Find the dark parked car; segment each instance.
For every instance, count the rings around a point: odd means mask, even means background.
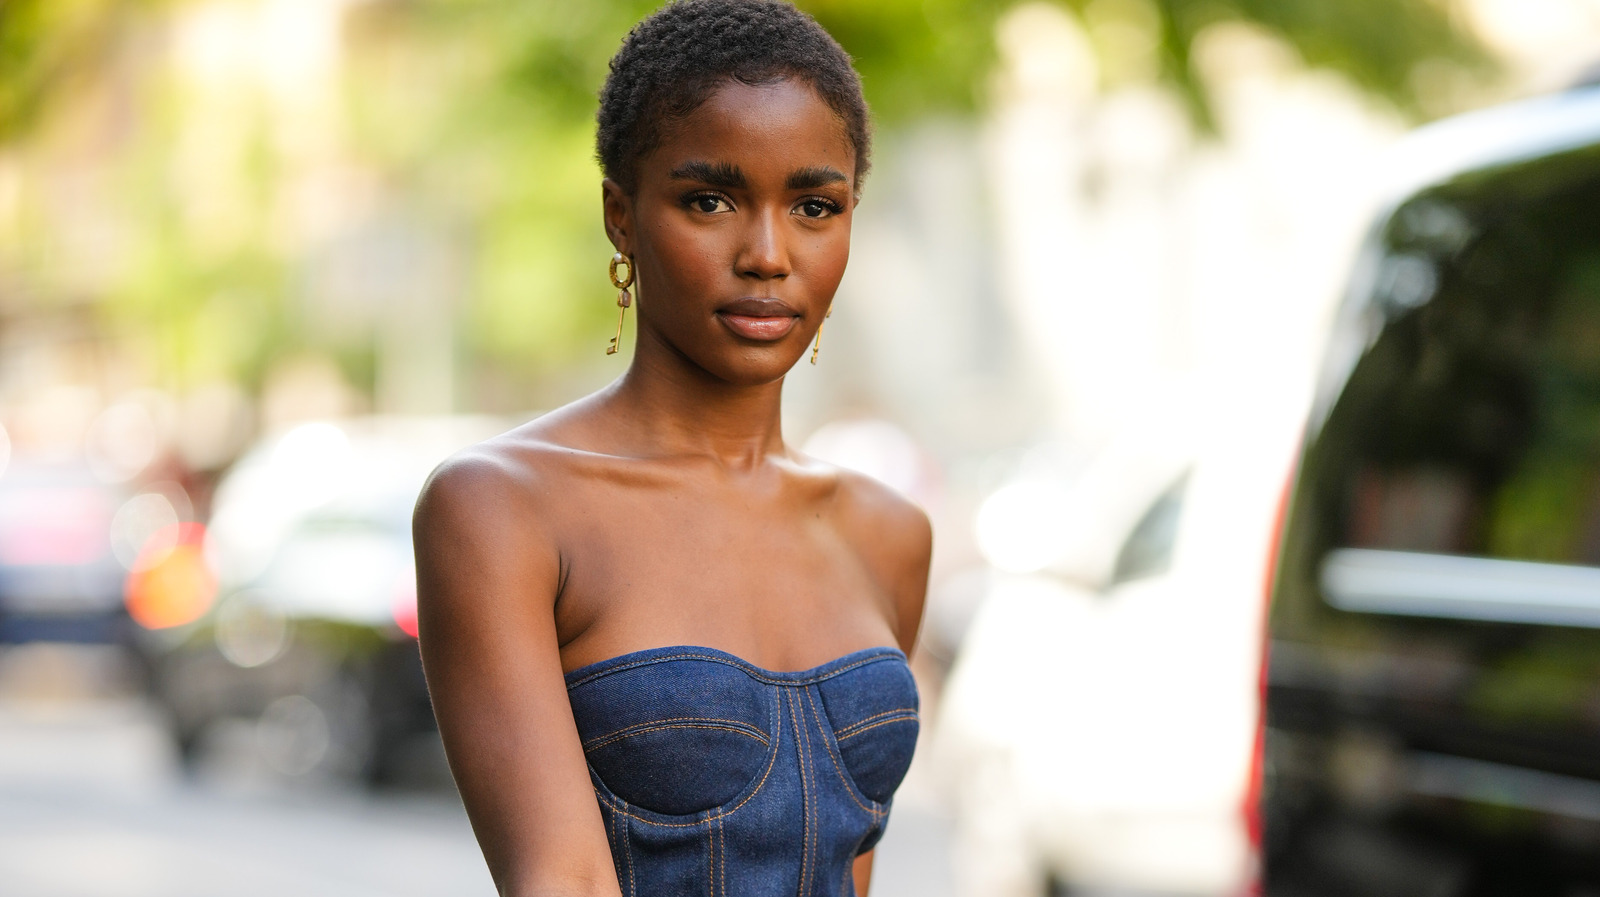
[[[1430,165],[1380,218],[1356,270],[1319,387],[1286,517],[1271,610],[1264,766],[1264,888],[1271,897],[1467,897],[1600,895],[1600,88],[1585,87],[1456,119],[1426,129],[1410,144],[1408,157]]]
[[[458,418],[373,418],[339,423],[308,423],[261,441],[237,463],[219,485],[207,547],[221,587],[214,610],[188,627],[152,634],[155,696],[167,711],[175,741],[186,761],[201,760],[225,732],[245,726],[264,761],[286,774],[344,774],[374,782],[409,779],[439,763],[439,745],[416,642],[416,598],[410,524],[412,508],[428,472],[454,450],[505,427],[498,419]]]

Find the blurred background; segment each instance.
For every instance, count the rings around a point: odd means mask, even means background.
[[[424,475],[448,453],[606,384],[627,362],[602,354],[615,315],[592,144],[594,98],[619,39],[656,3],[595,0],[0,0],[0,882],[13,895],[492,894],[441,758],[417,664],[408,514]],[[787,437],[806,451],[877,476],[925,505],[938,530],[929,608],[916,666],[925,699],[923,742],[880,853],[874,895],[1237,894],[1249,880],[1253,849],[1244,806],[1256,728],[1266,557],[1327,335],[1359,243],[1401,166],[1390,147],[1415,124],[1564,86],[1600,59],[1598,0],[811,0],[802,3],[856,58],[876,120],[875,160],[855,222],[854,253],[817,367],[802,364],[788,380]]]

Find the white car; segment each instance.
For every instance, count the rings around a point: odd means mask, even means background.
[[[1197,406],[1112,441],[1075,478],[1015,483],[997,492],[978,513],[978,541],[997,569],[952,667],[936,720],[935,760],[953,785],[958,893],[964,897],[1033,897],[1061,885],[1073,894],[1218,895],[1241,893],[1251,878],[1254,852],[1243,811],[1257,731],[1264,589],[1273,525],[1297,437],[1299,404],[1285,386],[1275,399],[1232,392],[1227,405]]]

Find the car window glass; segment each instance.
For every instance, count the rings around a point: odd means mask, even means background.
[[[1348,610],[1600,626],[1600,569],[1600,533],[1600,176],[1600,150],[1594,150],[1473,176],[1413,200],[1395,214],[1385,235],[1387,254],[1373,283],[1373,306],[1384,324],[1352,373],[1324,428],[1310,468],[1315,470],[1314,514],[1321,546],[1320,585],[1330,603]]]
[[[1377,299],[1391,319],[1356,369],[1331,423],[1341,450],[1339,475],[1325,479],[1342,493],[1333,497],[1335,545],[1565,563],[1600,564],[1600,183],[1590,181],[1523,204],[1494,190],[1446,204],[1429,198],[1396,216],[1389,278],[1379,278]],[[1429,237],[1442,244],[1430,253]]]
[[[1189,474],[1185,473],[1150,505],[1119,550],[1111,582],[1112,585],[1166,573],[1170,568],[1189,479]]]

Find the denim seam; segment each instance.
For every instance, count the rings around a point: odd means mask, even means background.
[[[826,680],[864,665],[901,658],[897,653],[877,654],[805,679],[787,679],[772,676],[745,662],[730,658],[703,654],[686,653],[628,662],[612,668],[597,671],[566,685],[570,690],[615,673],[663,662],[688,659],[720,663],[740,670],[753,678],[768,684],[802,686]]]
[[[795,696],[795,710],[805,737],[807,749],[807,761],[805,770],[810,786],[810,799],[808,803],[808,816],[811,821],[811,871],[807,878],[806,891],[808,895],[813,891],[812,882],[818,875],[818,849],[821,838],[820,827],[818,775],[812,731],[806,727],[801,702],[808,693],[805,686],[791,691]]]
[[[703,842],[706,852],[707,865],[706,892],[708,897],[715,897],[715,831],[714,824],[708,823],[706,827],[706,836]]]
[[[824,738],[824,749],[840,780],[847,794],[856,805],[871,815],[875,821],[882,817],[886,812],[863,804],[857,795],[858,787],[853,785],[853,781],[847,780],[840,760],[834,756],[833,748],[826,743],[826,732],[823,732]],[[811,700],[809,689],[804,694],[819,731],[823,731],[821,718]]]
[[[807,740],[802,731],[798,702],[792,690],[784,691],[786,702],[789,706],[791,723],[795,736],[802,792],[802,819],[803,823],[801,868],[798,897],[807,897],[812,853],[812,813],[811,802],[814,796],[809,775],[810,765],[808,761]]]
[[[836,741],[841,742],[847,740],[865,732],[886,725],[903,722],[919,722],[919,717],[913,714],[883,720],[860,728],[843,735],[836,735]]]
[[[817,769],[812,732],[806,725],[801,703],[807,693],[805,686],[789,692],[794,696],[794,707],[801,729],[805,736],[807,759],[804,769],[809,784],[808,817],[810,821],[810,851],[811,871],[807,877],[805,894],[810,895],[813,889],[812,882],[818,875],[818,847],[821,839],[818,807],[819,795]]]
[[[582,745],[584,751],[595,750],[626,739],[651,732],[672,729],[699,729],[729,731],[749,737],[770,748],[770,741],[762,735],[744,728],[745,724],[719,720],[706,719],[696,724],[692,722],[680,722],[669,720],[651,724],[642,724],[603,736]],[[729,723],[725,725],[711,725],[706,723]]]
[[[634,874],[634,866],[631,848],[631,840],[627,820],[613,810],[614,814],[618,816],[618,820],[621,833],[620,840],[623,846],[629,881],[629,897],[637,897],[636,884]]]
[[[734,806],[701,820],[683,823],[660,822],[643,818],[634,814],[626,803],[619,798],[596,792],[597,796],[608,803],[616,804],[615,811],[646,825],[668,828],[688,828],[723,818],[732,814],[758,795],[765,787],[776,764],[780,750],[780,736],[775,734],[773,743],[770,749],[769,763],[756,787]],[[776,732],[781,732],[781,726],[774,726]]]
[[[866,722],[886,716],[901,713],[916,713],[918,708],[914,707],[906,707],[893,709],[870,715],[846,726],[841,727],[841,731],[854,727]]]
[[[618,877],[619,889],[624,878],[624,868],[621,855],[621,846],[616,836],[617,813],[602,801],[601,806],[607,830],[608,845],[612,854],[614,869]]]
[[[800,775],[802,836],[801,841],[801,866],[798,878],[799,884],[798,897],[803,897],[805,876],[809,851],[809,817],[806,811],[807,794],[804,773],[805,756],[802,738],[792,710],[791,692],[784,689],[781,693],[783,702],[795,739],[797,771]]]
[[[609,814],[610,820],[610,832],[615,850],[622,855],[617,857],[622,862],[617,862],[619,882],[626,870],[626,859],[625,855],[626,845],[623,837],[620,833],[621,829],[621,816],[613,808]]]
[[[847,737],[845,734],[869,722],[885,717],[901,714],[910,714],[914,715],[918,712],[916,708],[901,708],[893,710],[881,712],[857,721],[849,725],[836,729],[836,737]]]
[[[722,897],[726,897],[727,892],[726,885],[726,870],[727,866],[726,847],[726,836],[722,819],[718,818],[715,822],[718,834],[717,842],[719,853],[717,868],[717,881],[714,886],[715,893]]]

